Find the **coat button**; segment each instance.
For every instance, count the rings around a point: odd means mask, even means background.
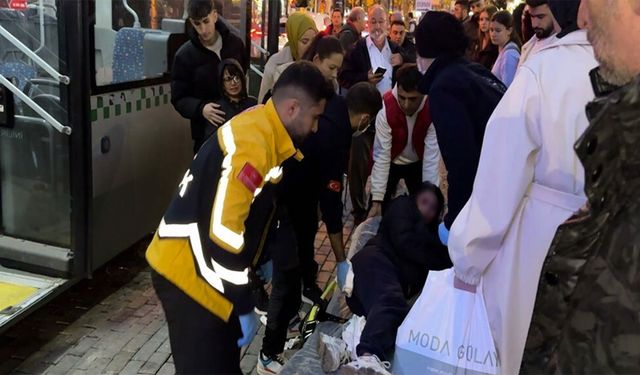
[[[545,280],[549,285],[554,286],[558,285],[559,283],[559,279],[558,275],[550,272],[545,272],[544,275]]]
[[[599,178],[602,172],[603,167],[601,166],[603,165],[599,165],[592,173],[592,180],[595,184]]]
[[[586,146],[586,151],[588,155],[592,155],[595,151],[597,147],[598,141],[597,136],[594,136],[594,137],[588,140]]]

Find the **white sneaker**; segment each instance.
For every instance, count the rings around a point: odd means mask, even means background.
[[[386,361],[381,361],[375,354],[370,356],[360,356],[355,360],[341,367],[338,372],[339,375],[392,375],[389,371],[390,363]]]
[[[274,375],[279,374],[285,365],[286,361],[282,353],[276,356],[266,356],[261,350],[260,352],[256,369],[258,375]]]
[[[342,365],[348,362],[350,358],[346,342],[339,338],[334,337],[321,333],[318,342],[318,352],[321,360],[322,368],[325,373],[330,373],[335,371]]]

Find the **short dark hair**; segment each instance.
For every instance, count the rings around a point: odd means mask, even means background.
[[[339,8],[333,8],[331,14],[331,15],[336,12],[340,13],[341,16],[343,16],[343,13],[341,9]]]
[[[327,80],[316,66],[308,61],[299,61],[292,64],[284,70],[275,84],[273,90],[273,99],[277,101],[290,89],[302,91],[307,98],[317,103],[324,99],[330,99],[334,94],[334,89],[331,83]]]
[[[438,224],[441,219],[444,212],[445,204],[445,199],[443,194],[440,188],[436,185],[428,181],[424,181],[421,185],[417,192],[412,197],[416,198],[423,193],[430,192],[434,193],[438,202],[438,207],[436,215],[436,223],[427,223],[432,231],[437,231]]]
[[[395,25],[397,25],[402,26],[406,28],[406,26],[404,22],[399,20],[393,20],[395,21],[391,22],[390,28]]]
[[[530,7],[537,7],[543,5],[548,5],[548,0],[526,0],[526,5],[528,5]]]
[[[467,0],[456,0],[454,5],[460,5],[468,9],[470,6],[469,1]]]
[[[413,18],[414,17],[413,12],[408,12],[408,18]]]
[[[344,55],[344,51],[339,41],[336,37],[332,36],[326,36],[319,32],[316,36],[305,53],[302,57],[303,61],[304,60],[312,61],[316,54],[318,55],[321,60],[323,60],[329,57],[335,53],[339,54]]]
[[[358,114],[369,114],[372,118],[376,116],[378,112],[382,109],[382,98],[379,92],[375,86],[368,82],[359,82],[352,86],[349,90],[345,98],[348,109],[351,113]]]
[[[221,4],[218,0],[189,0],[187,8],[188,17],[195,20],[199,20],[206,17],[215,9],[221,16],[222,9]]]
[[[418,84],[422,76],[418,69],[416,64],[410,64],[408,63],[401,66],[396,73],[396,79],[397,85],[407,92],[416,91],[418,90]]]

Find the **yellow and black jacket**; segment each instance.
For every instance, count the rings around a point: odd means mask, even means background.
[[[201,148],[183,178],[173,199],[162,220],[155,236],[146,253],[146,258],[153,269],[178,287],[193,299],[222,319],[228,321],[232,311],[239,316],[253,310],[248,270],[261,248],[264,232],[274,207],[273,187],[280,179],[282,174],[280,166],[285,160],[297,154],[294,144],[277,114],[273,104],[270,100],[266,105],[255,107],[235,117],[219,129]]]

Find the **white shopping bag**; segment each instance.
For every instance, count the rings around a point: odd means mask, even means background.
[[[394,375],[436,374],[496,375],[500,373],[498,356],[492,336],[482,293],[482,284],[478,286],[475,294],[453,288],[454,270],[450,269],[437,272],[431,271],[420,296],[398,330],[396,341],[396,349],[392,371]]]

